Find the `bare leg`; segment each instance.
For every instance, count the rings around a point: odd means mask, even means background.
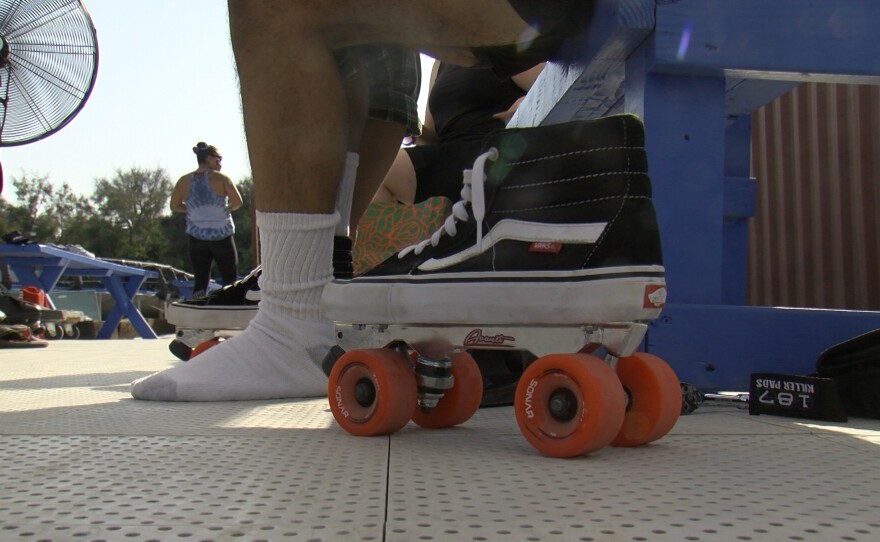
[[[351,225],[357,225],[364,211],[371,201],[371,197],[381,185],[389,170],[396,161],[398,152],[405,133],[405,128],[402,124],[372,120],[368,120],[366,129],[362,138],[360,148],[361,163],[358,172],[355,196],[352,208]]]
[[[416,191],[416,185],[417,181],[415,169],[408,155],[404,150],[400,149],[380,188],[378,189],[374,198],[375,201],[392,202],[414,203]]]
[[[243,112],[255,185],[257,209],[263,211],[292,211],[310,213],[331,213],[335,202],[335,179],[339,179],[348,135],[345,93],[331,51],[341,46],[374,42],[390,42],[467,58],[467,47],[515,43],[526,26],[505,0],[482,0],[477,10],[471,0],[449,0],[429,2],[410,2],[398,0],[337,0],[279,1],[229,0],[231,32],[241,86]]]
[[[350,60],[357,68],[357,75],[345,81],[345,90],[348,101],[349,132],[345,168],[342,175],[336,208],[340,212],[341,221],[337,229],[337,235],[352,235],[364,211],[370,202],[370,197],[381,183],[392,164],[408,129],[403,122],[394,122],[367,118],[370,100],[370,85],[364,74],[370,73],[371,52],[364,52],[361,48],[355,47],[348,51]]]

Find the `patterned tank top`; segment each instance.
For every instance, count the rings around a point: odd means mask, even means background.
[[[213,241],[223,239],[233,234],[235,230],[231,214],[228,210],[228,198],[217,194],[211,189],[208,180],[209,171],[195,173],[191,176],[189,191],[186,201],[186,233],[200,240]]]

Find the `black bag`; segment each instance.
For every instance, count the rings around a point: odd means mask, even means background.
[[[853,416],[880,419],[880,328],[831,347],[821,353],[817,360],[815,377],[834,379],[847,414]]]

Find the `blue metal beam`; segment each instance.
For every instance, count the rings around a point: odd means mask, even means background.
[[[651,57],[650,43],[646,43],[627,62],[626,110],[644,118],[649,169],[654,189],[653,197],[659,220],[670,300],[679,303],[717,304],[722,302],[722,267],[725,178],[725,141],[724,82],[723,78],[675,76],[649,73],[645,68]]]
[[[868,0],[677,0],[673,2],[656,2],[656,56],[652,71],[670,73],[797,81],[880,83],[880,34],[876,31],[880,18],[880,2]]]
[[[672,366],[680,380],[694,384],[702,391],[748,390],[748,377],[753,372],[777,372],[786,374],[807,375],[814,372],[817,356],[827,348],[868,331],[880,328],[880,312],[758,307],[746,307],[669,304],[664,310],[660,318],[650,324],[645,349],[661,357]]]

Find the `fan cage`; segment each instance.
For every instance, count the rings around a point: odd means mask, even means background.
[[[0,36],[4,50],[0,66],[0,146],[15,146],[43,139],[63,128],[78,114],[90,96],[97,76],[98,52],[96,32],[91,17],[80,0],[13,0],[0,3]]]

